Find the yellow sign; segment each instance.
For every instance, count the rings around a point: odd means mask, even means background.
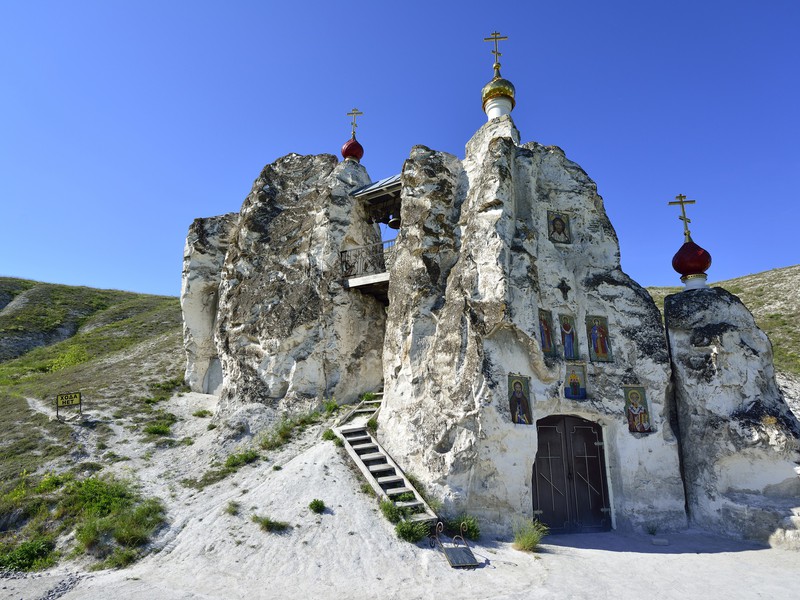
[[[81,392],[73,392],[75,393],[61,394],[57,395],[56,399],[57,403],[57,407],[72,406],[77,406],[81,405]]]

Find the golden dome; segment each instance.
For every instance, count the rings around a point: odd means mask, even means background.
[[[482,92],[482,104],[484,111],[487,102],[491,99],[496,97],[503,96],[508,97],[511,102],[511,108],[513,109],[515,105],[515,87],[509,80],[502,78],[500,74],[499,65],[495,64],[495,74],[492,80],[483,87]]]

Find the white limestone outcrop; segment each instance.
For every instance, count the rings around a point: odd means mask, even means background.
[[[306,411],[335,396],[340,402],[351,402],[357,395],[380,386],[385,309],[375,298],[343,289],[338,258],[342,249],[380,242],[379,231],[368,220],[361,204],[350,197],[349,192],[371,182],[364,167],[352,161],[338,162],[333,155],[301,156],[292,153],[263,168],[241,208],[239,221],[233,230],[221,272],[215,338],[223,372],[222,410],[253,401],[281,411]]]
[[[190,227],[185,244],[183,264],[182,285],[180,301],[183,315],[184,348],[187,355],[186,382],[194,392],[217,394],[222,384],[222,372],[214,337],[218,306],[218,296],[222,268],[230,234],[238,221],[238,213],[229,213],[216,217],[195,219]]]
[[[766,335],[757,327],[751,314],[738,298],[720,287],[680,292],[665,299],[665,316],[673,369],[689,516],[698,525],[731,534],[767,541],[771,534],[784,527],[780,524],[797,516],[792,512],[800,507],[800,457],[799,453],[800,424],[787,405],[775,381],[771,345]]]
[[[464,509],[484,516],[499,530],[521,515],[532,516],[531,476],[537,449],[537,427],[512,423],[507,376],[514,372],[529,377],[533,421],[554,414],[576,415],[600,424],[603,428],[613,510],[617,526],[627,528],[654,524],[663,529],[685,526],[684,500],[676,440],[669,423],[668,360],[659,313],[649,295],[620,270],[618,241],[593,182],[578,165],[568,160],[560,149],[532,143],[523,146],[509,116],[486,123],[467,144],[465,161],[418,145],[403,167],[402,223],[389,288],[390,301],[384,356],[385,401],[379,420],[381,441],[398,461],[436,491],[450,511]],[[581,363],[588,371],[588,400],[570,400],[563,396],[568,367],[558,335],[558,314],[575,319]],[[613,355],[612,362],[588,362],[585,322],[590,315],[607,317]],[[623,390],[625,384],[641,386],[646,393],[653,433],[629,433]],[[546,355],[541,348],[539,310],[551,311],[557,355]],[[572,243],[558,243],[556,232],[547,229],[554,213],[568,217]]]

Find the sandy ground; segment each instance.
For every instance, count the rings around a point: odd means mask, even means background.
[[[151,452],[130,441],[124,447],[132,460],[115,464],[121,474],[137,474],[148,493],[165,498],[171,523],[156,540],[156,550],[131,568],[117,571],[88,572],[74,564],[23,578],[0,578],[0,598],[32,600],[62,598],[70,600],[129,599],[143,600],[279,598],[283,599],[350,598],[501,598],[672,599],[705,598],[748,599],[753,598],[800,599],[800,554],[723,539],[697,531],[657,536],[669,545],[654,545],[652,536],[615,533],[549,536],[537,555],[516,551],[508,540],[482,539],[472,547],[481,566],[470,570],[451,569],[439,550],[430,548],[426,541],[416,545],[397,540],[392,527],[379,513],[376,500],[360,491],[361,481],[348,464],[350,459],[332,443],[318,440],[324,425],[314,428],[255,466],[248,466],[219,483],[196,492],[179,484],[181,477],[201,475],[214,452],[214,437],[206,428],[208,420],[190,417],[197,408],[215,409],[215,397],[191,393],[169,401],[168,409],[184,419],[176,425],[176,437],[193,436],[196,444]],[[293,527],[283,534],[265,533],[250,518],[254,514],[289,522]],[[313,498],[323,499],[328,509],[320,516],[307,509]],[[241,504],[239,515],[230,515],[224,510],[231,500]]]

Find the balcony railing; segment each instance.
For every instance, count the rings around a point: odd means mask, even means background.
[[[367,275],[384,273],[390,270],[394,259],[394,249],[395,239],[393,239],[340,252],[340,264],[342,277],[346,279]]]

